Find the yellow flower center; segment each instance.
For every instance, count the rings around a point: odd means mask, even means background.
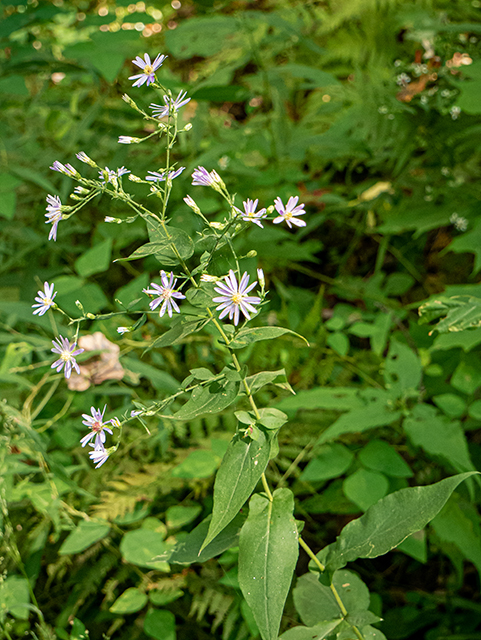
[[[238,305],[239,304],[242,302],[242,296],[240,293],[236,293],[232,295],[232,301],[233,303]]]
[[[144,71],[145,74],[149,74],[153,73],[154,70],[152,65],[150,65],[146,64],[143,71]]]

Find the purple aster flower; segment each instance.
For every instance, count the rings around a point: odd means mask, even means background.
[[[57,196],[48,195],[46,199],[48,204],[46,208],[48,212],[44,215],[47,217],[46,224],[50,223],[53,224],[48,237],[48,241],[52,239],[56,242],[58,224],[62,219],[62,215],[61,211],[62,205],[60,198]]]
[[[91,407],[91,417],[87,414],[82,414],[83,419],[82,423],[92,429],[90,433],[89,433],[80,440],[82,447],[91,442],[95,437],[94,450],[102,450],[106,439],[104,431],[106,431],[112,435],[112,430],[106,426],[110,421],[104,423],[103,418],[106,408],[106,404],[102,412],[98,409]]]
[[[177,304],[173,298],[184,299],[185,295],[175,290],[177,279],[175,279],[172,271],[169,278],[163,269],[161,275],[162,287],[152,282],[151,285],[152,289],[143,289],[143,292],[149,295],[158,296],[149,303],[151,310],[155,310],[161,303],[162,305],[160,309],[159,316],[162,317],[166,310],[170,318],[173,314],[173,308],[177,313],[181,313]]]
[[[58,161],[54,161],[52,166],[49,168],[55,171],[62,173],[70,177],[75,177],[80,175],[77,171],[72,165],[68,163],[64,165]]]
[[[222,311],[219,317],[222,320],[228,313],[230,321],[234,316],[234,324],[237,325],[239,321],[239,312],[240,310],[249,321],[251,319],[249,313],[257,312],[253,305],[261,302],[260,298],[256,296],[250,296],[246,295],[256,286],[257,281],[248,286],[249,280],[249,276],[246,271],[238,284],[234,271],[230,270],[228,275],[224,277],[225,283],[220,283],[214,289],[222,296],[213,298],[213,302],[218,302],[222,303],[216,309]]]
[[[103,170],[99,170],[99,176],[101,183],[105,184],[105,178],[107,175],[107,183],[110,183],[117,187],[117,179],[123,175],[131,173],[129,169],[128,171],[124,166],[115,170],[111,170],[107,167]]]
[[[110,453],[102,444],[100,449],[95,448],[89,452],[89,456],[92,461],[95,465],[95,468],[99,468],[101,466],[106,462],[109,457]],[[95,446],[89,443],[91,447]]]
[[[177,97],[174,101],[168,96],[164,94],[163,99],[165,104],[164,106],[153,103],[150,106],[153,112],[154,117],[162,118],[168,116],[169,112],[177,112],[181,107],[186,105],[192,98],[185,98],[188,92],[184,91],[180,91]]]
[[[85,152],[82,151],[78,153],[77,152],[76,156],[79,160],[85,163],[90,164],[91,164],[92,160],[89,158]]]
[[[237,207],[235,207],[236,211],[241,215],[242,219],[247,222],[252,222],[261,228],[263,228],[263,224],[259,220],[266,217],[266,210],[267,209],[263,208],[256,212],[256,210],[258,203],[258,198],[254,201],[248,199],[243,202],[244,208],[244,212],[240,211]]]
[[[280,197],[276,197],[274,204],[279,216],[273,220],[274,225],[285,221],[290,229],[294,223],[294,225],[300,227],[306,226],[306,222],[295,218],[294,216],[305,215],[304,204],[297,205],[298,197],[290,197],[285,208]]]
[[[159,182],[165,180],[165,172],[160,173],[151,171],[147,172],[152,175],[146,177],[147,181]],[[176,170],[168,172],[168,177],[171,181],[177,177],[184,171],[185,167],[181,167]]]
[[[56,368],[57,372],[60,372],[65,365],[64,375],[67,380],[71,376],[72,366],[79,375],[80,371],[78,365],[75,359],[75,357],[84,351],[84,348],[76,349],[76,343],[70,344],[69,340],[60,336],[54,341],[51,342],[55,347],[50,350],[54,353],[60,355],[60,358],[51,365],[51,368]]]
[[[47,312],[49,308],[55,304],[53,300],[57,294],[57,292],[53,293],[54,289],[54,284],[50,285],[46,281],[44,284],[44,292],[38,290],[38,296],[34,298],[38,304],[31,305],[34,309],[33,314],[37,314],[41,316]]]
[[[134,87],[138,86],[139,87],[146,83],[148,87],[155,79],[155,71],[160,67],[167,56],[159,54],[152,63],[148,53],[146,53],[143,60],[139,55],[132,62],[140,68],[142,69],[142,73],[129,77],[129,79],[137,80],[131,85]]]
[[[192,185],[197,186],[212,186],[217,183],[219,185],[221,181],[220,177],[215,170],[214,170],[209,173],[204,167],[200,166],[194,170],[192,176],[193,180]]]

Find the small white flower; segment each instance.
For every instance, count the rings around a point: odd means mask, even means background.
[[[117,331],[120,335],[124,335],[126,333],[131,332],[131,328],[125,327],[119,327],[118,326]]]
[[[48,204],[46,208],[47,212],[44,216],[48,219],[44,222],[47,224],[53,224],[48,237],[48,241],[52,239],[56,242],[58,225],[62,218],[62,204],[60,198],[57,196],[48,195],[46,199]]]
[[[250,321],[250,313],[256,313],[256,308],[252,305],[261,303],[261,298],[254,296],[250,296],[246,295],[256,286],[257,281],[248,286],[249,280],[249,276],[246,271],[238,284],[234,271],[230,270],[228,275],[224,277],[224,283],[220,283],[214,288],[216,292],[221,294],[221,296],[213,298],[213,302],[218,302],[222,303],[215,309],[222,311],[218,318],[223,319],[228,313],[230,321],[234,317],[234,324],[237,325],[239,321],[239,312],[241,311],[246,318]]]
[[[259,221],[267,216],[265,207],[256,212],[256,210],[258,203],[258,198],[254,201],[248,199],[243,202],[244,208],[244,212],[240,211],[237,207],[234,207],[237,212],[241,215],[243,221],[252,222],[261,228],[263,228],[263,224]]]
[[[285,221],[290,229],[293,224],[299,227],[306,226],[306,222],[298,219],[295,216],[305,215],[304,204],[297,205],[298,197],[295,197],[290,197],[285,207],[280,197],[275,198],[275,207],[280,216],[273,220],[274,225]]]
[[[78,365],[75,359],[76,356],[84,352],[84,348],[76,349],[76,343],[70,344],[69,340],[59,335],[56,341],[51,341],[54,346],[51,350],[54,353],[60,355],[60,358],[51,365],[51,368],[56,368],[57,373],[61,371],[65,365],[64,373],[66,379],[70,378],[72,369],[73,367],[79,375],[80,371]]]
[[[70,177],[80,177],[80,175],[77,171],[72,165],[68,163],[64,165],[58,161],[54,161],[52,166],[49,168],[55,171],[62,173]]]
[[[78,153],[77,152],[76,156],[79,160],[87,164],[91,164],[92,160],[82,151]]]
[[[85,447],[85,445],[95,439],[94,446],[95,450],[103,450],[106,437],[104,431],[106,431],[112,435],[112,430],[106,426],[110,421],[104,423],[103,418],[106,408],[106,404],[102,412],[98,409],[91,407],[91,417],[87,414],[82,414],[83,419],[82,423],[90,428],[91,432],[89,433],[80,440],[82,447]]]
[[[264,273],[262,268],[258,268],[257,271],[258,279],[259,283],[263,289],[265,286],[265,278]]]
[[[143,60],[139,55],[132,62],[142,70],[142,73],[129,77],[129,79],[134,79],[133,87],[140,87],[146,82],[148,86],[155,81],[155,71],[160,67],[167,56],[158,54],[153,63],[151,61],[150,56],[146,53]]]
[[[170,111],[172,113],[178,111],[181,107],[186,105],[192,98],[185,98],[188,92],[184,91],[180,91],[176,99],[174,101],[166,95],[163,96],[163,98],[165,105],[160,105],[153,103],[150,106],[155,117],[162,118],[168,116]]]
[[[143,289],[143,292],[152,296],[158,296],[148,304],[153,312],[161,304],[159,315],[161,318],[167,310],[168,316],[172,318],[173,310],[180,314],[180,310],[174,298],[180,299],[184,299],[185,295],[175,290],[177,279],[174,280],[173,272],[171,272],[169,278],[166,273],[163,269],[161,272],[161,277],[162,285],[160,286],[154,283],[151,284],[152,289]]]
[[[95,468],[98,468],[104,464],[109,457],[111,451],[107,450],[103,447],[100,449],[94,449],[89,452],[89,456],[92,461],[95,465]],[[93,447],[95,445],[89,444]]]
[[[38,304],[31,305],[34,309],[33,314],[37,314],[41,316],[47,312],[49,308],[55,305],[54,300],[58,292],[53,293],[54,289],[54,284],[49,285],[47,281],[44,284],[44,292],[38,290],[38,296],[34,298]]]
[[[135,137],[127,136],[119,136],[118,143],[125,144],[136,144],[141,142],[141,139]]]
[[[149,171],[147,172],[152,175],[146,177],[146,181],[159,182],[165,180],[165,171],[161,173],[157,172]],[[181,167],[176,170],[170,171],[168,174],[168,179],[173,180],[180,175],[184,171],[185,167]]]

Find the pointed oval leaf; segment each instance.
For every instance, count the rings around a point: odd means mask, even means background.
[[[390,494],[368,509],[364,515],[345,526],[336,542],[323,549],[319,556],[328,570],[335,570],[358,558],[373,558],[386,553],[398,545],[411,534],[424,528],[440,511],[452,493],[461,482],[477,472],[469,472],[447,478],[433,485],[407,488]]]
[[[280,337],[286,334],[294,335],[295,337],[299,338],[309,345],[308,341],[302,336],[286,328],[280,327],[258,327],[254,328],[249,328],[241,329],[233,341],[229,345],[230,348],[239,349],[255,342]]]
[[[279,489],[274,492],[272,502],[260,494],[255,494],[250,501],[249,516],[241,531],[239,542],[239,583],[243,594],[253,614],[263,640],[277,640],[282,615],[298,556],[298,530],[293,516],[294,504],[294,496],[289,489]]]
[[[340,618],[336,620],[326,621],[311,627],[298,626],[291,629],[284,633],[280,638],[280,640],[322,640],[331,635],[334,630],[342,621]]]
[[[217,474],[214,487],[214,503],[212,517],[207,536],[202,546],[202,550],[231,522],[254,490],[269,461],[270,444],[264,433],[260,431],[258,440],[250,440],[237,434],[230,443]]]
[[[59,550],[59,554],[63,555],[79,553],[83,551],[98,541],[104,538],[110,532],[110,528],[109,524],[92,521],[81,521],[75,530],[72,531],[65,540]]]

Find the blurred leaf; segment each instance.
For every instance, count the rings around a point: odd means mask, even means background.
[[[176,506],[169,507],[166,512],[166,523],[169,528],[180,528],[194,520],[195,520],[202,510],[202,507],[198,506],[188,506],[174,505]]]
[[[239,349],[255,342],[277,338],[287,334],[291,334],[304,341],[307,345],[309,344],[304,337],[286,328],[278,327],[259,327],[255,328],[249,328],[241,329],[236,336],[233,341],[229,343],[230,348]]]
[[[353,454],[348,448],[341,444],[337,443],[330,445],[325,445],[316,451],[317,455],[308,464],[298,479],[305,482],[313,482],[322,481],[341,476],[345,473],[350,466],[354,458]]]
[[[76,529],[71,532],[65,540],[59,550],[59,554],[63,555],[80,553],[109,534],[110,528],[108,524],[92,521],[88,521],[82,520],[79,524]]]
[[[94,274],[104,272],[109,268],[111,259],[112,239],[108,238],[87,251],[75,261],[75,268],[78,274],[82,277],[87,277]]]
[[[359,459],[364,466],[392,477],[413,477],[413,472],[405,461],[393,447],[387,443],[381,440],[372,440],[359,452]]]
[[[234,16],[219,16],[192,18],[180,24],[175,30],[171,30],[166,33],[165,40],[167,49],[172,56],[179,59],[187,59],[193,56],[210,56],[222,50],[230,38],[237,34],[240,24]]]
[[[211,451],[202,450],[198,450],[190,453],[186,459],[179,465],[172,470],[172,476],[180,478],[207,478],[213,475],[218,467],[220,460],[218,456]]]
[[[377,402],[368,404],[362,409],[354,409],[345,414],[340,417],[322,433],[317,442],[321,444],[348,433],[359,433],[370,429],[389,425],[398,420],[401,415],[401,411],[394,411],[381,403]]]
[[[30,602],[30,594],[27,579],[10,574],[5,580],[0,583],[0,620],[3,620],[5,612],[9,613],[20,620],[27,620],[30,614],[30,610],[27,606]]]
[[[385,475],[376,471],[372,471],[360,468],[345,479],[343,485],[344,493],[349,500],[360,507],[364,511],[373,505],[387,494],[389,487],[389,483]]]
[[[394,397],[409,397],[419,394],[419,387],[422,375],[422,369],[420,361],[418,357],[408,346],[394,340],[391,340],[389,351],[384,366],[384,376],[386,387]]]
[[[280,640],[322,640],[332,635],[332,633],[341,622],[340,618],[335,620],[322,622],[314,626],[310,627],[297,626],[288,630],[280,636]]]
[[[169,544],[164,543],[162,533],[142,528],[124,533],[120,545],[120,551],[125,562],[129,562],[134,565],[147,568],[151,570],[156,569],[160,571],[169,571],[169,565],[164,561],[156,559],[164,555],[170,548]]]
[[[144,620],[143,627],[144,632],[149,636],[158,640],[176,640],[176,628],[175,617],[173,613],[169,611],[163,610],[150,609],[147,613]]]
[[[136,588],[129,588],[120,595],[110,608],[110,612],[120,614],[125,614],[134,613],[142,609],[148,601],[147,595]]]

